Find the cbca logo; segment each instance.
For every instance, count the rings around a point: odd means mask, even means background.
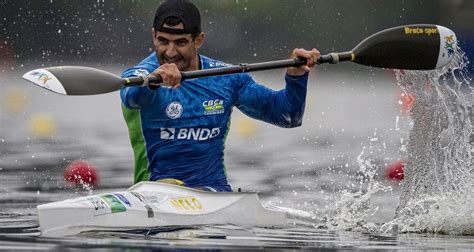
[[[167,116],[171,119],[175,119],[181,117],[182,113],[183,113],[183,109],[182,105],[178,102],[174,101],[167,106],[166,111]]]
[[[205,101],[202,103],[204,110],[204,115],[213,115],[220,114],[224,113],[224,101],[219,99],[214,99],[216,100],[211,100]]]

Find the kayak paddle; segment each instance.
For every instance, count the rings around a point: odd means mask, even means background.
[[[420,24],[401,26],[387,29],[372,35],[361,42],[351,51],[339,53],[332,53],[325,55],[321,55],[317,62],[318,64],[329,63],[334,64],[344,61],[349,61],[372,67],[411,70],[430,70],[442,67],[449,63],[454,56],[457,44],[457,40],[454,32],[447,28],[439,25]],[[78,66],[60,66],[37,69],[27,72],[23,78],[41,87],[63,95],[91,95],[109,93],[127,86],[158,86],[162,81],[160,77],[154,77],[140,76],[128,78],[121,78],[111,73],[94,68]],[[290,67],[299,67],[306,64],[306,58],[291,59],[249,64],[241,64],[234,66],[193,71],[181,72],[182,80],[211,76],[249,72]]]

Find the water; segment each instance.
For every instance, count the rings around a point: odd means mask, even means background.
[[[35,206],[43,203],[96,193],[121,190],[132,184],[132,156],[125,125],[120,113],[120,101],[117,93],[88,97],[64,97],[33,87],[19,79],[19,72],[1,76],[2,91],[16,86],[23,92],[18,99],[26,101],[24,107],[13,113],[4,104],[1,111],[0,178],[0,249],[20,249],[27,250],[104,248],[117,249],[170,248],[201,249],[218,248],[295,248],[420,250],[425,249],[472,249],[472,204],[461,199],[464,194],[472,202],[472,176],[469,152],[473,143],[466,146],[466,135],[471,124],[467,117],[473,114],[441,112],[443,107],[467,109],[469,91],[464,90],[465,81],[447,85],[442,77],[438,84],[436,74],[432,78],[435,92],[429,92],[425,103],[418,90],[404,89],[417,95],[417,105],[412,110],[414,120],[399,107],[400,90],[388,72],[364,68],[360,73],[346,75],[321,69],[316,76],[311,76],[307,109],[302,127],[295,129],[281,129],[248,119],[235,110],[226,148],[226,164],[232,187],[250,191],[259,191],[263,203],[285,208],[291,218],[291,228],[269,229],[229,226],[170,227],[126,233],[118,232],[90,232],[71,237],[47,238],[39,236]],[[91,190],[69,185],[63,179],[64,166],[77,159],[85,159],[97,166],[100,177],[99,185]],[[400,159],[408,159],[406,178],[403,186],[384,180],[383,175],[386,166]],[[31,119],[39,113],[49,116],[56,126],[53,137],[36,136],[30,129]],[[453,155],[442,159],[413,155],[427,139]],[[445,176],[421,194],[411,192],[410,185],[424,183],[428,180],[411,181],[410,174],[421,173],[434,182],[437,177],[430,177],[433,171]],[[275,88],[280,88],[282,72],[273,71],[256,75],[258,80]],[[420,202],[424,205],[438,206],[437,211],[403,211]],[[416,116],[425,114],[437,115],[433,119],[419,126]],[[448,122],[448,130],[435,131],[432,121]],[[449,213],[459,213],[449,217],[449,225],[434,222]],[[425,138],[426,129],[433,129],[432,136],[441,135],[442,139]],[[424,165],[420,160],[435,161],[445,166]],[[438,99],[443,106],[431,106],[433,99]],[[414,133],[418,127],[423,127],[420,135]],[[446,174],[443,169],[450,169],[454,174]],[[120,73],[119,69],[111,67],[110,71]],[[430,157],[440,157],[437,152]],[[408,71],[402,76],[411,76]]]
[[[385,226],[390,227],[397,226],[401,231],[410,232],[433,232],[455,234],[474,234],[474,226],[473,170],[472,157],[473,146],[472,137],[472,107],[473,89],[469,90],[469,78],[465,71],[468,61],[462,50],[458,49],[455,55],[455,59],[447,66],[439,70],[426,72],[406,71],[397,71],[397,81],[405,92],[416,97],[416,101],[412,109],[413,127],[410,133],[408,148],[409,155],[406,170],[407,178],[404,183],[396,218]],[[413,85],[418,82],[423,85]]]

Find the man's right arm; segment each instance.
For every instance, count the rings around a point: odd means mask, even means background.
[[[154,91],[147,87],[132,86],[130,87],[125,87],[120,90],[120,94],[122,102],[124,106],[130,109],[138,109],[147,104],[151,103],[155,94]],[[149,73],[148,69],[138,68],[131,68],[123,72],[122,78],[134,77],[142,75],[148,75]]]

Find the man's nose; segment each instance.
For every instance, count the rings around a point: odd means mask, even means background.
[[[169,43],[169,44],[166,50],[166,55],[168,58],[172,58],[176,56],[177,54],[176,47],[174,43]]]

